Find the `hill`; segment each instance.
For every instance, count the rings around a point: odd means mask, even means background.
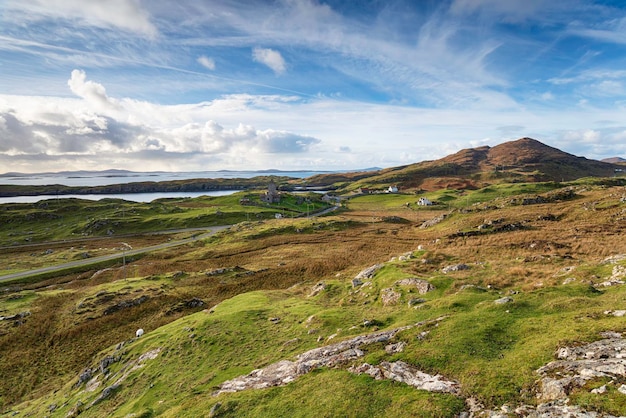
[[[626,164],[626,159],[619,157],[611,157],[613,158],[608,158],[601,160],[603,162],[615,164]]]
[[[385,188],[393,184],[405,191],[416,190],[436,190],[448,188],[466,188],[473,189],[497,183],[514,181],[525,182],[569,181],[585,177],[609,177],[614,175],[616,169],[623,168],[617,165],[575,156],[544,144],[532,138],[523,138],[492,147],[486,146],[462,150],[438,160],[424,162],[382,170],[372,173],[361,173],[357,176],[339,175],[328,177],[321,175],[308,180],[319,185],[338,184],[348,190],[355,190],[360,187]]]

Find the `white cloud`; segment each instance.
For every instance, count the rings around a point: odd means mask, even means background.
[[[19,0],[9,0],[6,5],[7,9],[15,11],[24,11],[22,19],[36,21],[46,17],[73,19],[81,24],[109,28],[114,28],[136,33],[143,36],[152,37],[156,36],[158,32],[155,26],[151,23],[149,14],[141,5],[139,0],[31,0],[27,2]]]
[[[261,63],[267,66],[275,72],[275,74],[279,75],[283,74],[286,70],[286,65],[284,60],[280,52],[267,48],[254,48],[253,53],[253,57],[254,61]]]
[[[204,67],[210,70],[215,70],[216,67],[214,59],[203,55],[198,58],[197,61],[200,64]]]
[[[95,110],[102,112],[110,113],[112,111],[116,112],[120,110],[120,106],[112,99],[107,96],[105,87],[98,83],[86,79],[86,74],[84,71],[76,69],[72,71],[71,76],[67,83],[73,93],[82,98],[92,105]]]

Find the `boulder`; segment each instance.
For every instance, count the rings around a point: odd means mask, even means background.
[[[505,297],[498,299],[493,302],[496,304],[505,304],[513,302],[513,300],[512,298],[507,296],[508,297]]]

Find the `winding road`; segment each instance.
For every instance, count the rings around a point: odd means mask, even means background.
[[[190,243],[200,239],[206,238],[218,232],[228,228],[232,225],[230,225],[212,227],[187,229],[172,231],[166,231],[158,232],[164,234],[169,233],[192,232],[204,232],[189,238],[136,249],[131,249],[114,254],[96,257],[35,269],[0,276],[0,283],[6,281],[23,278],[40,274],[61,271],[66,269],[96,264],[101,262],[110,261],[126,257],[174,247]]]

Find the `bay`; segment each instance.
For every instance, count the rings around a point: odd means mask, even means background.
[[[193,198],[203,196],[223,196],[235,193],[241,190],[222,190],[220,191],[190,192],[154,193],[137,193],[115,194],[89,194],[79,195],[71,194],[58,196],[54,195],[17,196],[9,197],[0,197],[0,204],[11,203],[36,203],[43,200],[68,199],[72,198],[90,200],[96,201],[107,198],[114,199],[121,199],[134,202],[148,203],[157,199],[168,198]]]
[[[58,184],[68,186],[100,186],[116,184],[123,184],[137,182],[156,182],[195,179],[214,179],[251,178],[259,176],[284,176],[298,178],[306,178],[318,174],[329,173],[329,171],[280,171],[274,170],[252,171],[213,171],[191,172],[136,172],[116,170],[100,171],[91,172],[87,171],[54,173],[40,173],[32,174],[10,173],[0,175],[0,184],[15,185],[53,185]]]
[[[108,170],[106,171],[86,171],[26,174],[22,173],[9,173],[0,175],[0,185],[39,185],[92,186],[101,186],[139,182],[157,182],[196,179],[216,179],[251,178],[261,176],[284,176],[296,178],[306,178],[318,174],[329,173],[329,171],[285,171],[273,170],[251,171],[223,171],[179,172],[136,172],[121,170]],[[221,196],[234,193],[239,190],[222,190],[218,191],[188,192],[148,193],[94,194],[43,195],[4,197],[0,197],[0,204],[9,203],[34,203],[48,199],[59,199],[74,198],[92,200],[99,200],[107,198],[122,199],[135,202],[150,202],[156,199],[167,198],[190,198],[202,196]]]

